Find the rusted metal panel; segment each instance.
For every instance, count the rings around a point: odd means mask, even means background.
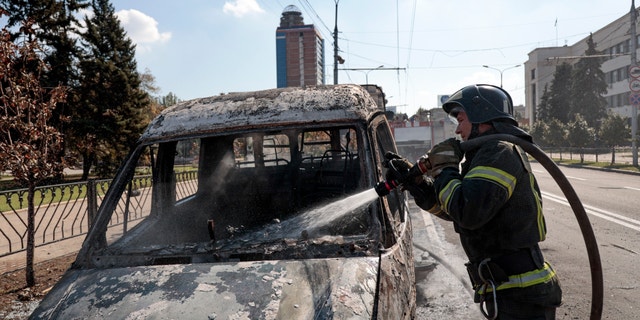
[[[153,120],[141,137],[141,141],[160,139],[178,135],[194,135],[242,126],[256,126],[289,123],[304,122],[340,121],[369,119],[372,115],[382,111],[363,87],[356,85],[329,85],[325,86],[297,87],[274,89],[251,92],[225,94],[217,96],[196,99],[180,103],[163,111],[160,115]]]
[[[415,280],[415,271],[413,262],[412,239],[411,223],[406,223],[397,243],[386,251],[381,257],[381,262],[379,293],[379,309],[384,311],[385,316],[378,319],[411,319],[415,312],[415,301],[416,297]]]
[[[261,319],[372,319],[378,267],[378,257],[345,259],[323,259],[296,261],[243,262],[229,264],[196,264],[85,270],[77,270],[65,277],[54,291],[60,295],[45,302],[53,305],[40,305],[47,312],[38,314],[37,319]]]

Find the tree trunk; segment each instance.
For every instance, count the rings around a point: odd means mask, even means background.
[[[614,165],[615,163],[615,147],[612,147],[612,154],[611,161],[611,165]]]
[[[35,212],[34,199],[35,185],[30,184],[28,190],[27,200],[28,204],[27,231],[26,264],[26,281],[27,287],[33,287],[35,284],[34,259],[35,243]]]
[[[93,155],[89,154],[83,154],[82,175],[81,179],[82,181],[86,181],[88,180],[91,167],[95,158]]]

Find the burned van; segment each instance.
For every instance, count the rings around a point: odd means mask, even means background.
[[[383,110],[363,87],[355,85],[331,85],[226,94],[183,102],[164,111],[152,121],[110,185],[75,262],[32,314],[32,319],[333,319],[411,319],[415,313],[415,286],[411,230],[407,201],[401,192],[395,191],[385,198],[378,197],[372,187],[384,178],[383,154],[397,150]]]

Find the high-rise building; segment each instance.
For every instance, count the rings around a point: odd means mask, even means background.
[[[283,10],[279,26],[276,30],[277,88],[295,86],[316,85],[325,83],[324,44],[324,40],[318,30],[312,25],[305,25],[303,19],[301,11],[295,5],[289,5]]]

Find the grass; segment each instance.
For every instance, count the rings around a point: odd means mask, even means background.
[[[34,203],[36,207],[53,203],[76,200],[86,197],[87,191],[86,181],[78,181],[79,175],[65,175],[65,183],[74,182],[80,182],[77,184],[73,184],[57,187],[54,189],[43,186],[34,192]],[[6,212],[16,210],[26,209],[28,205],[27,200],[28,193],[26,190],[22,193],[15,192],[9,197],[4,196],[0,197],[0,212]],[[8,175],[3,174],[0,178],[1,191],[8,191],[22,189],[26,188],[18,186],[13,182],[13,177]],[[103,195],[103,190],[98,190],[100,195]]]
[[[553,158],[554,161],[559,164],[567,165],[575,167],[595,167],[599,168],[608,169],[622,170],[640,173],[640,167],[629,164],[620,164],[616,163],[612,165],[608,162],[603,162],[585,161],[581,163],[579,159],[570,160],[565,158],[561,160],[558,158]]]
[[[73,185],[59,189],[44,189],[47,191],[41,192],[38,191],[34,193],[34,203],[37,208],[40,205],[68,201],[86,197],[86,185],[83,184],[79,185]],[[23,194],[13,193],[10,198],[4,197],[0,197],[0,211],[5,212],[13,210],[18,210],[27,208],[27,197],[28,193],[26,190]]]

